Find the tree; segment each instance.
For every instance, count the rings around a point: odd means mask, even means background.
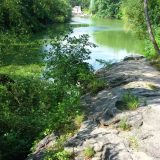
[[[93,14],[95,14],[100,17],[105,18],[120,18],[120,7],[122,0],[113,0],[115,1],[111,0],[95,0],[93,5],[92,10]]]
[[[13,0],[1,0],[0,3],[0,30],[11,30],[15,29],[17,31],[25,31],[30,29],[32,31],[37,31],[44,27],[48,24],[58,23],[62,23],[68,21],[71,17],[71,6],[69,2],[69,0],[45,0],[47,1],[41,0]]]
[[[144,9],[145,17],[147,25],[147,27],[150,39],[158,55],[159,54],[160,56],[160,49],[155,39],[155,36],[154,36],[151,24],[151,22],[148,11],[148,0],[144,0]]]

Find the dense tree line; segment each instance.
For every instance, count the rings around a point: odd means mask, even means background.
[[[92,13],[99,17],[106,18],[115,18],[122,19],[124,22],[127,29],[130,30],[134,31],[139,37],[145,39],[146,43],[145,50],[146,48],[145,54],[146,52],[147,56],[151,56],[151,57],[155,55],[155,51],[156,50],[156,52],[160,52],[157,50],[159,50],[155,42],[157,41],[159,45],[160,39],[159,35],[160,31],[160,11],[159,13],[160,7],[160,0],[148,0],[146,9],[144,12],[144,5],[145,5],[143,0],[113,0],[93,0],[93,5],[91,9]],[[151,41],[154,45],[155,50],[154,50],[150,42],[149,43],[149,39],[151,39]],[[150,21],[148,24],[148,20]],[[154,39],[155,36],[155,41]]]
[[[70,5],[69,0],[45,0],[47,1],[41,0],[35,0],[37,1],[31,0],[1,0],[0,3],[0,29],[2,30],[15,28],[17,30],[25,30],[30,28],[32,31],[36,31],[47,24],[55,23],[64,22],[70,19],[71,15],[71,9]]]
[[[113,0],[115,1],[111,0],[93,0],[93,6],[91,10],[94,15],[95,13],[98,17],[107,18],[119,18],[120,16],[120,7],[122,0]]]
[[[142,38],[145,39],[146,43],[145,48],[145,52],[146,56],[151,57],[156,56],[158,52],[159,51],[155,51],[155,50],[149,39],[151,39],[151,38],[148,33],[148,26],[147,22],[149,19],[150,26],[152,30],[153,35],[155,35],[155,39],[159,45],[160,43],[160,35],[159,37],[160,29],[160,11],[159,13],[160,7],[160,0],[148,0],[147,3],[147,13],[146,11],[146,7],[143,0],[133,0],[135,1],[129,0],[123,0],[123,2],[121,8],[122,14],[122,18],[126,26],[126,27],[135,32]],[[145,11],[144,9],[145,7]]]

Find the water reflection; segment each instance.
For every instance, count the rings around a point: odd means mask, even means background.
[[[109,19],[109,20],[90,18],[86,18],[74,17],[72,21],[72,24],[77,24],[75,25],[81,24],[85,24],[85,23],[89,26],[82,26],[74,28],[73,31],[72,36],[78,36],[84,34],[89,34],[90,36],[90,41],[96,44],[98,48],[91,49],[92,53],[91,56],[91,60],[88,62],[93,65],[95,69],[97,69],[101,67],[96,61],[96,59],[103,59],[107,61],[119,61],[130,54],[142,54],[143,52],[144,45],[143,41],[139,40],[136,36],[131,33],[127,32],[124,30],[122,21]]]

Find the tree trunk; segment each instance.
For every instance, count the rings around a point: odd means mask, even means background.
[[[145,17],[147,25],[147,27],[150,39],[158,55],[160,55],[160,48],[159,48],[154,36],[153,31],[151,25],[151,23],[148,11],[148,0],[144,0],[144,9]]]

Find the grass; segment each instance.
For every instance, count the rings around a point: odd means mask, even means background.
[[[129,139],[129,146],[133,149],[138,149],[138,145],[139,147],[138,142],[138,141],[136,137],[134,136],[130,136],[132,137],[129,137],[128,141]]]
[[[76,116],[74,122],[77,128],[80,128],[81,125],[84,120],[85,116],[83,113],[81,114]]]
[[[88,86],[88,89],[92,92],[90,93],[96,94],[100,91],[104,89],[107,85],[103,80],[95,79],[97,80],[93,80]]]
[[[94,149],[90,147],[86,147],[88,148],[85,148],[84,153],[85,157],[88,158],[88,159],[93,157],[95,153]]]
[[[123,104],[122,109],[133,110],[137,109],[139,107],[140,101],[139,103],[139,98],[138,97],[134,95],[129,92],[127,93],[125,93],[122,97],[122,106]]]
[[[123,130],[124,131],[129,131],[131,128],[132,127],[128,124],[127,119],[126,117],[123,117],[120,122],[119,124],[119,128]]]
[[[12,76],[18,76],[25,77],[32,76],[36,77],[40,76],[41,72],[42,74],[43,67],[39,65],[33,64],[29,65],[12,65],[0,67],[0,74],[6,74]]]

